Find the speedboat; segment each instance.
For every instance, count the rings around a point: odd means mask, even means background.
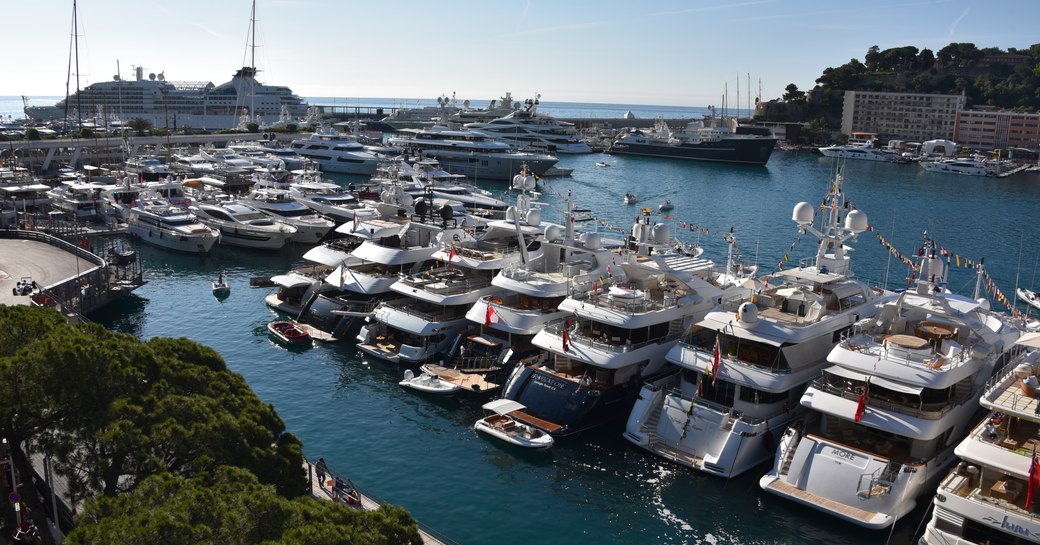
[[[404,387],[425,393],[441,395],[452,395],[457,393],[462,389],[459,385],[444,379],[433,373],[424,370],[418,376],[410,369],[406,369],[403,375],[403,379],[399,383],[400,386]]]
[[[1019,288],[1016,290],[1019,298],[1035,308],[1040,309],[1040,293],[1023,288]]]
[[[277,340],[286,345],[295,346],[308,346],[311,342],[311,338],[309,334],[298,326],[295,321],[278,321],[270,322],[267,326],[269,333]]]
[[[604,162],[597,162],[596,161],[595,166],[603,168],[607,168],[612,166],[611,164]]]
[[[523,411],[525,407],[518,402],[505,399],[500,399],[486,403],[481,407],[492,413],[473,424],[475,430],[510,444],[521,447],[535,449],[543,449],[551,447],[554,443],[554,438],[543,430],[523,420],[532,421]]]
[[[623,202],[626,204],[633,204],[637,201],[637,197],[634,194],[630,193],[626,193],[624,197],[623,198]]]
[[[304,204],[295,200],[288,190],[265,187],[255,188],[243,201],[278,221],[284,222],[296,228],[296,233],[289,238],[288,242],[314,244],[320,241],[335,226],[334,222],[323,217]]]
[[[658,207],[659,211],[664,212],[668,212],[673,210],[674,206],[670,200],[665,200]]]

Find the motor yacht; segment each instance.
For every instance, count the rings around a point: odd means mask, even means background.
[[[930,172],[950,173],[973,176],[995,176],[1002,172],[1001,165],[997,162],[987,160],[974,157],[964,157],[962,158],[939,158],[932,160],[924,160],[917,162],[923,169]]]
[[[171,173],[161,161],[154,156],[140,156],[127,159],[125,166],[127,172],[139,175],[140,179],[144,181],[157,181],[169,176]]]
[[[989,412],[956,448],[955,453],[962,461],[941,481],[933,499],[933,511],[919,544],[930,545],[993,543],[1040,543],[1040,520],[1029,502],[1037,494],[1035,450],[1040,444],[1040,402],[1036,394],[1040,369],[1040,334],[1031,331],[1016,341],[1015,356],[989,382],[979,401]]]
[[[703,319],[710,309],[748,290],[725,282],[713,262],[699,256],[673,251],[667,224],[651,224],[649,215],[637,219],[626,246],[610,265],[611,270],[603,280],[596,279],[592,290],[570,293],[557,308],[572,315],[549,325],[535,335],[532,343],[542,349],[541,353],[521,361],[507,382],[502,396],[527,406],[525,413],[547,423],[546,431],[556,436],[571,435],[629,415],[643,382],[666,370],[665,356],[689,326]]]
[[[920,495],[931,491],[956,461],[954,450],[976,422],[979,399],[990,377],[1006,361],[1021,331],[1010,316],[990,310],[986,299],[979,296],[984,271],[978,266],[975,299],[946,291],[947,262],[934,242],[926,238],[914,270],[918,278],[910,289],[882,298],[877,318],[863,318],[841,333],[841,340],[827,358],[831,365],[808,387],[800,402],[808,411],[805,418],[794,421],[779,439],[772,469],[759,482],[764,490],[863,527],[878,529],[888,527],[913,510]]]
[[[389,142],[424,157],[435,159],[445,171],[476,179],[499,180],[509,180],[525,165],[537,176],[541,176],[559,160],[554,156],[538,153],[515,151],[511,145],[499,141],[480,131],[468,130],[452,130],[440,124],[426,129],[406,129],[401,136],[390,137]]]
[[[665,357],[676,370],[644,385],[626,424],[625,439],[667,459],[710,474],[728,478],[737,476],[774,457],[776,441],[791,421],[805,413],[799,402],[809,382],[827,365],[827,356],[840,339],[840,334],[861,319],[875,315],[879,293],[853,278],[847,243],[868,228],[867,216],[860,210],[848,211],[840,173],[828,192],[819,230],[813,226],[814,207],[804,201],[795,206],[793,217],[801,234],[809,232],[820,240],[814,261],[754,281],[755,292],[706,314]],[[730,249],[736,240],[729,234]]]
[[[484,122],[473,122],[465,125],[466,129],[482,131],[520,150],[532,150],[550,154],[577,154],[592,153],[591,148],[581,139],[572,123],[557,120],[551,116],[537,112],[538,98],[525,100],[525,108],[514,111],[503,117]]]
[[[138,199],[137,204],[129,210],[127,231],[130,236],[147,243],[173,250],[190,253],[207,253],[215,245],[219,238],[219,231],[202,224],[192,212],[183,206],[175,205],[163,198],[154,195]]]
[[[342,134],[329,129],[315,131],[309,138],[293,140],[290,145],[291,149],[301,156],[316,161],[324,172],[347,174],[365,175],[370,176],[375,173],[380,160],[379,156],[369,151],[351,135]]]
[[[295,227],[284,222],[273,219],[272,217],[245,203],[233,201],[218,203],[200,203],[193,206],[192,210],[201,222],[220,231],[222,244],[262,249],[280,249],[298,231]]]
[[[774,137],[757,134],[744,134],[735,129],[736,120],[729,118],[716,118],[713,112],[702,120],[691,121],[681,130],[673,130],[660,120],[652,130],[634,129],[616,136],[606,152],[613,154],[646,156],[711,162],[762,165],[767,163],[778,140]]]
[[[321,241],[328,232],[335,226],[334,222],[319,215],[310,208],[294,199],[288,190],[264,187],[255,188],[245,197],[241,201],[258,209],[272,218],[292,226],[296,229],[296,233],[289,238],[289,242],[296,243],[313,244]]]

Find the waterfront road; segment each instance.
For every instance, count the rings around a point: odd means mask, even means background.
[[[43,242],[33,240],[0,238],[0,305],[29,305],[29,296],[14,295],[12,291],[23,278],[34,280],[41,287],[51,286],[78,275],[81,270],[85,271],[97,266],[65,250]]]

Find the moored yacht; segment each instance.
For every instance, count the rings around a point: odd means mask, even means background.
[[[814,208],[804,201],[795,206],[793,217],[801,233],[809,232],[820,239],[814,262],[764,277],[759,291],[706,314],[666,356],[676,370],[644,386],[626,424],[625,439],[660,456],[704,472],[728,478],[743,473],[773,457],[776,439],[792,420],[805,412],[798,402],[808,382],[818,376],[842,331],[847,331],[854,323],[875,313],[878,293],[852,277],[847,242],[868,227],[866,215],[856,209],[846,214],[844,228],[840,216],[847,211],[840,173],[827,195],[823,224],[819,231],[813,226]],[[736,241],[729,235],[731,249]]]
[[[933,512],[919,545],[963,545],[989,543],[1040,543],[1040,517],[1036,513],[1035,503],[1040,486],[1036,481],[1035,449],[1040,445],[1040,399],[1036,396],[1037,377],[1040,373],[1040,332],[1024,334],[1016,343],[1016,351],[1022,351],[990,380],[980,400],[989,413],[956,448],[955,452],[962,461],[940,484],[933,500]]]
[[[144,242],[169,249],[189,253],[207,253],[219,239],[219,232],[199,222],[196,216],[185,207],[171,204],[165,199],[158,197],[140,198],[136,205],[129,210],[127,224],[128,234]]]
[[[290,145],[291,149],[301,156],[314,160],[319,164],[322,171],[333,173],[364,175],[371,175],[375,173],[380,159],[377,155],[369,151],[351,135],[341,134],[333,130],[317,130],[308,138],[293,140]]]
[[[543,349],[542,353],[522,361],[507,382],[503,396],[527,406],[525,414],[536,418],[539,426],[554,435],[570,435],[628,415],[642,383],[665,369],[665,356],[686,329],[703,318],[709,310],[747,289],[723,285],[713,262],[698,256],[668,251],[670,232],[665,224],[650,225],[647,218],[639,218],[633,229],[628,252],[619,256],[603,282],[596,281],[592,290],[571,293],[558,307],[574,316],[547,326],[534,337],[533,344]]]
[[[551,116],[537,113],[538,98],[525,100],[525,107],[500,118],[484,122],[473,122],[465,125],[466,129],[482,131],[519,149],[540,151],[546,153],[582,154],[592,152],[588,144],[581,140],[572,123],[557,120]]]
[[[946,264],[932,241],[926,241],[915,270],[919,277],[913,288],[881,299],[878,317],[861,319],[846,333],[827,359],[833,364],[804,393],[800,403],[810,410],[803,421],[795,421],[780,438],[772,469],[759,481],[762,489],[869,529],[889,527],[915,507],[919,495],[932,489],[955,461],[954,449],[975,422],[979,399],[987,381],[1006,359],[1021,332],[1008,315],[990,311],[986,300],[961,296],[945,291]],[[984,273],[979,266],[976,295]]]
[[[544,154],[515,151],[511,145],[496,140],[487,134],[479,131],[469,130],[452,130],[439,125],[426,129],[411,129],[404,131],[409,135],[392,137],[389,142],[403,147],[420,155],[437,160],[443,169],[451,173],[458,174],[477,179],[510,180],[525,164],[535,175],[540,176],[559,161],[556,157]]]
[[[778,138],[757,134],[743,134],[733,128],[737,120],[727,119],[716,119],[713,112],[703,120],[690,121],[682,131],[672,131],[664,122],[659,122],[652,130],[634,129],[620,135],[610,144],[607,152],[613,154],[658,157],[710,162],[764,165],[769,160]]]
[[[262,249],[280,249],[298,230],[291,225],[276,220],[245,203],[232,201],[219,203],[199,203],[191,208],[201,222],[220,231],[222,244]]]
[[[258,209],[272,218],[291,225],[296,229],[296,233],[290,237],[289,242],[296,243],[317,243],[334,227],[335,223],[319,215],[308,207],[294,199],[288,190],[263,187],[253,189],[242,201]]]

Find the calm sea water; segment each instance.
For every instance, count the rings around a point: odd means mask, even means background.
[[[364,359],[351,343],[318,346],[293,354],[269,340],[264,325],[276,316],[262,302],[269,289],[249,289],[249,277],[282,273],[299,263],[305,247],[264,254],[218,246],[206,257],[180,255],[146,246],[139,248],[149,283],[127,298],[92,316],[107,326],[145,338],[156,336],[187,337],[220,350],[232,369],[244,375],[260,397],[274,405],[312,458],[321,456],[371,494],[409,509],[418,520],[461,544],[690,543],[778,544],[783,543],[909,543],[922,522],[929,496],[890,533],[865,531],[762,492],[756,480],[767,468],[728,481],[702,475],[644,453],[622,440],[623,423],[560,441],[547,453],[518,452],[474,434],[471,424],[482,415],[478,401],[427,398],[399,388],[399,366]],[[721,263],[726,258],[721,232],[734,228],[744,257],[771,271],[786,252],[793,260],[815,254],[815,238],[798,236],[790,211],[799,200],[819,204],[828,189],[834,164],[818,155],[777,152],[764,169],[599,155],[563,157],[560,164],[576,168],[572,177],[543,181],[546,219],[560,219],[560,196],[572,191],[580,205],[596,211],[605,226],[629,226],[637,207],[621,204],[625,191],[634,191],[647,207],[669,198],[676,206],[670,220],[712,229],[699,239],[709,255]],[[996,284],[1011,298],[1016,284],[1034,288],[1040,230],[1034,216],[1040,205],[1040,178],[1023,175],[1000,180],[925,173],[917,166],[849,162],[846,166],[846,194],[896,248],[911,255],[926,230],[953,252],[975,259],[983,257]],[[854,268],[862,278],[903,284],[907,268],[889,257],[875,234],[867,232],[854,243]],[[220,302],[211,296],[210,284],[220,271],[233,283],[230,297]],[[972,273],[956,270],[950,288],[970,295],[975,282]]]

